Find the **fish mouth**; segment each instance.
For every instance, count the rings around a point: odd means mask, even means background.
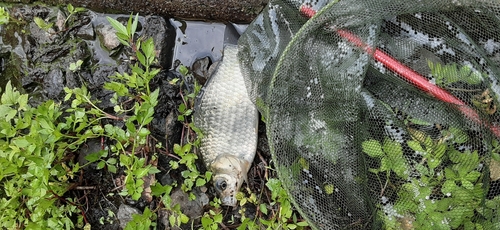
[[[233,196],[228,196],[224,197],[221,197],[221,204],[225,206],[229,206],[233,207],[237,206],[237,201],[235,197]]]

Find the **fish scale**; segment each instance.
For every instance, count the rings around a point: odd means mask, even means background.
[[[197,99],[194,118],[195,118],[195,125],[202,131],[203,136],[199,150],[207,169],[214,173],[214,181],[218,173],[228,173],[227,171],[220,168],[217,162],[221,156],[233,156],[241,161],[242,172],[229,173],[238,182],[233,192],[237,192],[241,186],[243,180],[246,180],[246,175],[255,155],[257,142],[258,113],[256,107],[250,100],[247,93],[243,76],[240,71],[239,64],[237,57],[238,48],[234,45],[227,45],[224,49],[224,57],[217,69],[208,81]],[[226,160],[223,164],[227,166],[235,162]],[[235,205],[230,202],[226,205]]]

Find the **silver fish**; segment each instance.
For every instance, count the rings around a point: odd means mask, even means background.
[[[213,183],[223,205],[232,206],[237,206],[236,194],[247,179],[247,174],[256,153],[257,139],[258,115],[257,109],[248,96],[243,76],[240,70],[237,56],[238,48],[234,45],[225,45],[223,59],[214,73],[205,85],[196,102],[194,118],[195,126],[199,128],[203,134],[199,150],[207,169],[213,172]]]

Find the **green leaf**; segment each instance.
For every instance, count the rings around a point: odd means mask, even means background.
[[[6,121],[9,121],[16,116],[17,112],[16,110],[11,108],[10,106],[4,105],[0,105],[0,116],[4,117],[5,122]]]
[[[152,106],[156,106],[158,102],[159,91],[158,87],[157,89],[153,91],[150,95],[149,99],[150,103]]]
[[[106,162],[109,164],[116,164],[117,162],[116,158],[109,158]]]
[[[11,141],[16,145],[16,146],[20,148],[24,148],[30,145],[31,143],[24,138],[20,137],[18,138],[16,138]]]
[[[99,169],[103,169],[105,166],[105,162],[104,161],[100,161],[97,165],[97,167],[95,168]]]
[[[125,35],[127,40],[129,38],[129,34],[126,27],[121,23],[114,19],[108,16],[106,17],[108,21],[117,32],[118,33]],[[117,35],[118,37],[118,34]]]
[[[446,169],[445,167],[445,177],[449,180],[453,180],[458,179],[458,177],[456,173],[451,169],[447,167]]]
[[[8,12],[6,11],[4,7],[0,7],[0,25],[7,24],[9,22],[10,16]]]
[[[80,7],[76,7],[74,12],[76,13],[81,12],[83,12],[87,10],[86,8]]]
[[[392,162],[387,158],[389,157],[383,157],[381,160],[381,161],[380,171],[387,171],[391,169],[392,167]]]
[[[104,84],[104,88],[115,92],[119,96],[125,96],[129,94],[129,90],[124,84],[117,82],[107,82]]]
[[[22,96],[21,94],[17,100],[17,101],[19,105],[19,109],[18,107],[19,112],[21,110],[25,110],[29,107],[27,106],[28,98],[28,94],[22,94]]]
[[[187,67],[183,65],[180,65],[179,68],[179,72],[184,76],[186,76],[187,75],[189,71]]]
[[[156,174],[161,172],[157,167],[153,167],[153,166],[149,168],[148,174]]]
[[[141,137],[145,137],[149,135],[150,133],[150,131],[146,128],[141,128],[139,131],[138,135]]]
[[[154,59],[155,55],[154,51],[155,47],[154,46],[153,40],[152,38],[148,38],[142,45],[142,47],[141,47],[146,57],[146,58],[150,59]],[[148,62],[145,66],[149,66],[151,63]]]
[[[16,103],[19,96],[19,92],[14,88],[12,87],[11,82],[12,81],[8,81],[5,87],[5,90],[1,97],[1,103],[5,105],[12,105]]]
[[[408,143],[407,144],[412,150],[424,153],[425,151],[422,147],[418,141],[410,140],[406,142]]]
[[[149,171],[149,168],[139,168],[141,169],[136,169],[138,170],[134,171],[134,175],[138,178],[141,178],[147,175]]]
[[[135,33],[137,28],[138,22],[138,18],[139,14],[137,13],[134,20],[132,24],[131,31],[130,31],[131,33],[129,34],[134,35]]]
[[[474,186],[471,182],[466,180],[462,180],[461,182],[463,187],[469,190],[471,190],[475,187]]]
[[[68,12],[73,13],[74,11],[74,6],[73,8],[72,4],[68,4],[67,7]]]
[[[456,143],[461,144],[462,144],[467,142],[469,138],[467,134],[463,131],[460,129],[454,127],[450,127],[449,132],[453,135],[453,139]]]
[[[391,139],[386,138],[384,141],[382,148],[385,154],[387,154],[389,157],[394,158],[401,157],[403,153],[402,150],[401,144],[395,141],[389,140]]]
[[[92,163],[93,162],[95,162],[101,158],[101,151],[99,152],[97,152],[89,154],[84,157],[84,159]]]
[[[182,213],[181,212],[180,217],[181,223],[185,223],[184,224],[188,222],[189,222],[189,217],[186,215]]]
[[[434,158],[430,158],[429,160],[428,158],[427,164],[429,167],[429,169],[433,170],[441,164],[441,160],[435,159]]]
[[[268,213],[268,210],[266,205],[265,203],[261,203],[259,206],[260,211],[265,215],[269,214]]]
[[[34,21],[37,26],[41,29],[46,31],[47,30],[52,27],[54,23],[47,23],[42,19],[38,17],[34,17]]]
[[[202,178],[197,178],[196,181],[196,187],[200,187],[206,184],[206,181]]]
[[[473,171],[469,173],[465,176],[464,180],[465,178],[468,181],[472,182],[476,182],[478,178],[482,175],[480,172],[476,171]]]
[[[107,170],[112,173],[116,173],[117,171],[117,169],[115,165],[108,165]]]
[[[457,187],[456,183],[452,180],[446,180],[443,184],[442,189],[441,187],[441,192],[446,195],[446,194],[450,193],[450,194],[455,191]]]
[[[146,60],[145,56],[139,51],[136,51],[136,54],[137,58],[142,65],[144,66],[148,66]]]
[[[385,155],[379,142],[375,140],[367,140],[362,143],[362,150],[371,157],[376,158],[380,158],[385,156]]]

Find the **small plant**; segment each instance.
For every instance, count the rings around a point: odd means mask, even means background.
[[[77,7],[72,6],[72,4],[69,4],[68,3],[67,8],[69,14],[64,22],[64,25],[67,25],[69,19],[73,16],[81,12],[85,12],[86,10],[85,8]]]
[[[151,92],[149,86],[149,81],[161,70],[157,69],[150,69],[150,65],[154,63],[155,57],[153,39],[148,39],[140,45],[135,45],[140,49],[135,52],[143,58],[139,58],[141,66],[137,62],[132,68],[132,74],[123,73],[123,74],[118,73],[110,78],[115,80],[104,84],[104,88],[115,92],[111,100],[115,105],[114,111],[121,116],[111,115],[101,110],[91,101],[90,96],[86,91],[85,87],[72,89],[65,89],[67,93],[66,100],[74,94],[75,98],[72,102],[72,109],[95,115],[98,120],[106,118],[124,121],[126,129],[108,124],[104,125],[104,129],[100,127],[94,127],[95,131],[100,133],[115,142],[109,149],[111,156],[105,150],[89,155],[85,158],[91,162],[99,161],[98,166],[100,168],[106,167],[112,172],[116,172],[116,163],[125,168],[126,176],[124,182],[124,187],[120,195],[129,195],[135,200],[139,199],[143,190],[144,181],[142,177],[159,172],[159,170],[147,163],[145,158],[138,157],[136,153],[143,146],[147,144],[147,139],[150,133],[147,127],[153,118],[154,112],[154,108],[158,102],[159,89]],[[126,97],[135,99],[132,104],[127,104],[131,108],[126,108],[119,103],[119,97]],[[83,111],[81,107],[82,103],[91,105],[91,109],[87,111]],[[117,27],[117,25],[112,23],[112,26]],[[135,21],[135,25],[137,22],[137,16]]]
[[[73,72],[75,72],[79,71],[83,63],[83,61],[81,60],[76,60],[78,61],[74,63],[70,63],[69,70]]]
[[[215,197],[213,201],[210,201],[210,205],[211,209],[207,212],[206,211],[201,219],[202,229],[207,229],[214,230],[219,229],[219,225],[222,223],[223,219],[222,211],[220,205],[221,207],[221,202],[219,198]]]
[[[146,208],[143,213],[144,214],[133,214],[132,217],[132,221],[128,222],[124,230],[148,230],[152,227],[155,227],[155,223],[152,222],[151,219],[155,219],[157,218],[153,216],[155,215],[147,206]]]
[[[53,27],[54,23],[51,23],[47,22],[43,19],[39,17],[34,17],[34,21],[37,26],[41,29],[47,32],[49,29]]]
[[[10,16],[8,11],[6,11],[6,9],[4,7],[0,7],[0,25],[7,24],[9,21]]]
[[[474,89],[465,89],[453,87],[458,83],[465,83],[472,87],[479,87],[487,75],[476,70],[466,65],[459,67],[455,63],[444,65],[428,61],[428,65],[431,71],[431,74],[435,77],[437,85],[446,89],[454,91],[460,91],[468,93],[475,93],[469,96],[473,97],[471,101],[474,107],[484,114],[493,115],[497,110],[497,99],[495,94],[489,89],[482,89],[478,88]]]
[[[130,47],[134,47],[134,35],[136,31],[138,23],[138,14],[136,14],[135,18],[132,22],[132,15],[129,19],[126,27],[121,23],[114,19],[110,17],[107,17],[107,19],[113,27],[117,32],[116,34],[119,41],[124,45]],[[137,47],[132,49],[137,50]]]
[[[476,85],[482,83],[483,77],[481,73],[477,71],[472,69],[468,66],[465,65],[459,68],[456,63],[451,64],[443,65],[439,63],[434,63],[428,60],[428,65],[431,71],[431,73],[436,79],[436,85],[447,88],[454,83],[461,82],[467,83],[471,85]]]
[[[279,205],[279,211],[269,220],[260,219],[260,222],[266,226],[271,229],[280,229],[278,228],[287,229],[302,229],[309,224],[305,221],[298,221],[296,215],[293,211],[294,209],[291,203],[287,192],[282,186],[281,181],[275,178],[271,178],[265,185],[270,189],[271,193],[271,197],[273,201],[270,205]],[[267,207],[260,205],[261,211],[267,212]],[[293,222],[289,222],[290,219]]]
[[[80,211],[77,201],[63,197],[69,187],[69,181],[79,170],[79,165],[70,163],[69,167],[62,159],[65,155],[65,151],[68,146],[73,144],[72,140],[58,124],[62,111],[60,111],[59,105],[52,101],[48,101],[35,108],[28,105],[28,95],[20,93],[8,82],[2,95],[0,106],[0,125],[1,129],[0,136],[0,166],[2,170],[0,174],[1,187],[0,194],[0,227],[9,229],[22,228],[48,228],[52,229],[67,228],[73,228],[74,224],[71,218],[74,214]]]
[[[382,198],[388,189],[394,189],[398,197],[392,202],[380,207],[379,215],[387,229],[397,229],[405,226],[417,229],[454,229],[461,228],[470,229],[487,227],[487,229],[498,227],[492,220],[497,220],[498,216],[489,208],[498,206],[498,199],[486,200],[489,205],[485,206],[484,199],[486,195],[484,185],[483,175],[480,163],[486,160],[479,156],[477,150],[458,151],[454,146],[465,144],[469,141],[468,134],[457,128],[451,127],[442,131],[441,138],[433,140],[429,135],[415,129],[410,130],[412,139],[405,142],[407,149],[422,155],[421,159],[413,157],[405,158],[404,153],[400,143],[387,138],[383,140],[382,144],[378,141],[373,139],[364,141],[362,145],[364,152],[373,159],[379,159],[380,167],[368,170],[377,175],[381,173],[385,173],[385,180],[380,179]],[[483,214],[478,217],[478,209]]]

